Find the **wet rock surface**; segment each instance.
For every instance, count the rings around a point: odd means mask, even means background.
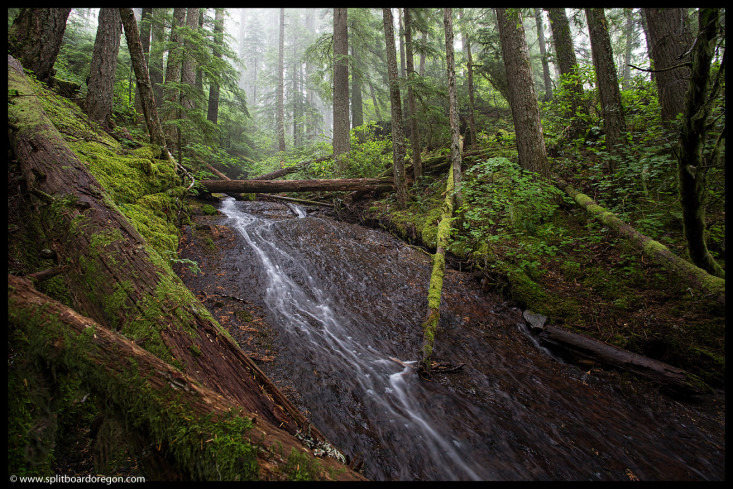
[[[378,230],[331,220],[314,210],[281,203],[225,201],[221,208],[228,216],[199,216],[194,226],[185,228],[179,257],[196,261],[202,272],[196,274],[184,264],[177,266],[180,276],[261,368],[337,447],[353,460],[363,462],[365,476],[380,480],[724,480],[724,400],[719,392],[696,404],[679,402],[616,373],[562,363],[535,345],[521,311],[501,297],[484,293],[469,273],[447,270],[434,358],[438,361],[466,365],[457,373],[436,374],[431,381],[419,380],[411,364],[418,358],[431,264],[430,256]]]

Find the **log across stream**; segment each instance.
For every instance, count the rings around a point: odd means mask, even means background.
[[[658,393],[626,389],[615,374],[585,370],[554,359],[522,332],[527,328],[521,312],[499,296],[486,296],[467,274],[450,270],[446,273],[434,359],[465,366],[457,373],[437,373],[432,382],[420,380],[411,365],[419,358],[431,257],[382,232],[321,217],[289,204],[266,202],[237,202],[230,198],[221,204],[222,216],[203,228],[217,231],[209,235],[199,229],[185,236],[181,257],[197,259],[202,273],[181,272],[186,281],[247,351],[248,339],[241,331],[253,329],[242,318],[261,317],[268,333],[257,333],[270,354],[260,366],[327,437],[353,461],[363,463],[364,475],[375,480],[724,480],[725,447],[723,416],[672,400]],[[248,309],[237,321],[227,308],[229,298],[242,298],[237,307]]]

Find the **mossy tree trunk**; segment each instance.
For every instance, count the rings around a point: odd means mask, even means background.
[[[18,62],[9,56],[8,88],[18,94],[9,101],[9,137],[12,149],[21,169],[28,192],[37,198],[35,213],[48,240],[48,245],[57,255],[59,264],[68,266],[63,274],[75,310],[111,330],[119,332],[227,399],[294,434],[298,429],[308,429],[308,422],[244,353],[172,271],[168,262],[155,251],[120,212],[101,186],[72,151],[50,121],[36,100],[34,90]],[[314,438],[322,439],[322,435],[313,427]]]
[[[159,456],[172,466],[180,478],[198,480],[231,480],[278,479],[284,476],[280,468],[292,452],[302,453],[303,447],[297,440],[254,411],[244,410],[237,404],[206,387],[123,336],[108,329],[34,289],[29,279],[8,275],[8,320],[11,328],[21,328],[36,349],[33,353],[44,358],[55,371],[73,372],[95,392],[125,415],[126,423]],[[336,473],[341,480],[362,480],[361,476],[348,470],[335,459],[320,459],[322,472],[311,476],[328,480]],[[148,480],[157,479],[161,474],[145,470]]]
[[[699,34],[693,50],[692,58],[692,70],[685,99],[684,114],[681,126],[678,156],[678,173],[684,230],[690,258],[695,265],[718,277],[725,277],[725,272],[710,254],[705,239],[705,210],[704,206],[707,168],[712,165],[703,159],[702,152],[707,131],[709,109],[711,104],[707,97],[710,84],[710,67],[718,34],[718,9],[701,9],[699,13]]]
[[[428,312],[426,320],[422,323],[423,333],[423,345],[421,351],[421,359],[418,366],[418,373],[424,377],[429,377],[431,372],[432,356],[435,338],[440,318],[440,307],[444,274],[445,274],[445,253],[449,237],[454,208],[454,189],[453,169],[452,165],[449,169],[444,202],[442,208],[441,219],[438,225],[437,234],[437,248],[433,260],[433,265],[428,294]]]
[[[609,211],[599,205],[588,196],[576,190],[562,179],[555,177],[557,184],[579,205],[592,215],[597,218],[604,224],[626,238],[646,255],[668,270],[678,279],[692,288],[712,297],[724,307],[725,303],[725,280],[711,275],[704,270],[672,253],[666,246],[642,234]]]

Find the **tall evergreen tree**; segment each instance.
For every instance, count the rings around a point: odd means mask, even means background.
[[[278,54],[277,77],[277,103],[276,126],[278,141],[278,150],[282,152],[286,150],[284,123],[284,57],[285,17],[284,8],[280,8],[279,19],[279,33]]]
[[[207,119],[216,125],[218,119],[220,88],[219,84],[217,80],[211,80],[209,90],[209,98],[207,114]],[[215,8],[214,31],[213,57],[221,59],[222,55],[220,47],[223,42],[223,14],[224,10],[221,8]]]
[[[344,172],[345,160],[338,157],[349,151],[350,147],[349,129],[350,125],[349,110],[349,86],[348,63],[348,39],[347,8],[333,8],[333,15],[334,20],[333,35],[333,148],[339,169]]]
[[[179,139],[179,128],[177,122],[180,116],[180,98],[181,64],[183,56],[183,43],[182,28],[185,23],[186,15],[186,8],[173,8],[173,22],[171,27],[170,38],[166,69],[164,91],[164,105],[162,106],[164,123],[164,131],[168,148],[178,147]]]
[[[623,144],[623,138],[626,131],[626,125],[613,55],[604,12],[602,8],[585,8],[589,30],[593,62],[595,69],[597,83],[603,118],[603,124],[606,140],[606,147],[612,154],[618,151],[618,145]],[[611,173],[615,172],[615,160],[611,158],[608,169]]]
[[[454,53],[454,40],[452,14],[452,9],[444,7],[445,50],[446,56],[446,64],[448,83],[449,105],[449,120],[451,136],[451,159],[453,183],[454,194],[453,198],[454,204],[454,208],[460,208],[463,202],[461,186],[462,177],[461,168],[461,150],[457,94],[456,85]]]
[[[392,119],[391,125],[393,152],[393,163],[394,169],[393,176],[398,205],[404,207],[407,201],[407,193],[404,160],[406,155],[402,117],[402,109],[398,77],[398,71],[392,12],[390,8],[382,8],[383,16],[389,83]]]
[[[536,25],[542,66],[543,68],[543,77],[545,92],[543,97],[545,101],[551,100],[553,95],[552,84],[552,79],[551,79],[547,52],[544,31],[542,10],[538,8],[534,8],[534,14]]]
[[[415,92],[412,83],[408,82],[407,96],[408,100],[410,128],[410,137],[412,153],[413,175],[415,181],[422,176],[421,143],[417,114],[417,108]],[[404,15],[406,63],[407,73],[408,80],[413,79],[417,76],[414,67],[413,38],[413,29],[411,8],[405,8]]]
[[[98,17],[98,28],[91,62],[87,96],[85,102],[86,112],[91,120],[98,122],[107,129],[111,129],[111,119],[113,106],[115,74],[122,31],[122,25],[119,10],[115,8],[101,8]]]
[[[521,12],[517,9],[496,8],[496,12],[500,33],[502,50],[511,96],[510,101],[514,123],[518,153],[519,165],[528,170],[536,172],[545,177],[549,177],[549,168],[536,93],[534,87],[527,43],[521,18]]]

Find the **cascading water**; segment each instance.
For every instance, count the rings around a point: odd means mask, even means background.
[[[260,294],[271,325],[278,328],[277,359],[267,374],[298,392],[298,403],[320,430],[337,446],[353,456],[363,458],[365,475],[375,480],[593,480],[633,478],[660,479],[714,479],[722,473],[724,441],[646,405],[632,405],[601,382],[592,383],[582,371],[542,353],[517,330],[522,314],[504,303],[490,304],[456,272],[447,273],[435,356],[466,365],[461,373],[432,382],[420,380],[411,365],[416,360],[422,336],[420,324],[425,312],[431,258],[382,232],[306,215],[301,208],[288,204],[292,214],[284,217],[282,205],[225,200],[221,207],[229,226],[243,237],[236,277],[228,277],[229,285],[251,296]]]

